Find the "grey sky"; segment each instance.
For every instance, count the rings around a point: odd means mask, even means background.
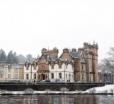
[[[22,54],[25,55],[29,53],[33,54],[35,56],[40,53],[40,50],[44,47],[48,48],[49,47],[50,49],[56,46],[60,49],[65,48],[63,47],[73,48],[77,48],[82,47],[83,43],[84,42],[88,42],[92,43],[94,41],[98,42],[99,46],[99,51],[100,59],[104,58],[110,47],[114,46],[114,40],[113,36],[114,32],[114,0],[0,0],[0,48],[3,48],[7,53],[10,49],[15,50],[18,54]]]

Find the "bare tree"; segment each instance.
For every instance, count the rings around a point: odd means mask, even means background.
[[[101,69],[103,71],[107,71],[114,72],[114,47],[110,48],[110,51],[108,53],[109,57],[108,55],[108,58],[103,59],[100,65],[99,64],[99,69]]]

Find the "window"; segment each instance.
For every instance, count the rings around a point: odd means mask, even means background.
[[[26,79],[29,79],[29,74],[26,74]]]
[[[61,80],[62,76],[62,73],[59,73],[59,77]]]
[[[60,70],[62,67],[62,65],[60,63],[59,66]]]
[[[13,77],[15,78],[13,79],[18,79],[18,74],[15,73]]]
[[[71,79],[71,74],[69,74],[69,79]]]
[[[3,78],[3,74],[0,74],[0,78]]]
[[[68,65],[66,64],[65,66],[67,70]]]
[[[12,72],[11,71],[10,67],[8,70],[8,73]]]
[[[52,65],[51,68],[54,69],[54,65]]]
[[[46,73],[45,78],[46,80],[48,77]]]
[[[11,79],[11,74],[8,74],[8,79]]]
[[[34,65],[34,70],[36,70],[36,65]]]
[[[39,79],[41,79],[41,75],[39,73],[38,78]]]
[[[84,68],[82,64],[82,66],[82,71]]]
[[[28,67],[27,65],[26,70],[29,70],[29,66]]]
[[[67,75],[66,73],[66,77],[67,79]]]
[[[54,79],[54,73],[51,73],[51,78]]]
[[[82,80],[84,80],[84,74],[82,72]]]
[[[34,79],[36,79],[36,72],[34,75]]]

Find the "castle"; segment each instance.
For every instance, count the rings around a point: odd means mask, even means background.
[[[44,81],[48,80],[52,82],[85,82],[83,83],[90,82],[98,82],[98,74],[97,70],[98,60],[98,45],[94,43],[93,44],[85,43],[84,43],[83,47],[78,49],[79,50],[73,49],[69,49],[65,48],[60,56],[57,54],[59,54],[59,50],[56,48],[54,48],[51,50],[44,48],[42,49],[41,53],[42,53],[40,57],[33,61],[35,62],[32,63],[26,62],[24,68],[24,80],[39,81]]]

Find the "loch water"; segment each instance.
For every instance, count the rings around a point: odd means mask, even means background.
[[[102,95],[1,95],[0,98],[0,104],[114,104],[114,96]]]

